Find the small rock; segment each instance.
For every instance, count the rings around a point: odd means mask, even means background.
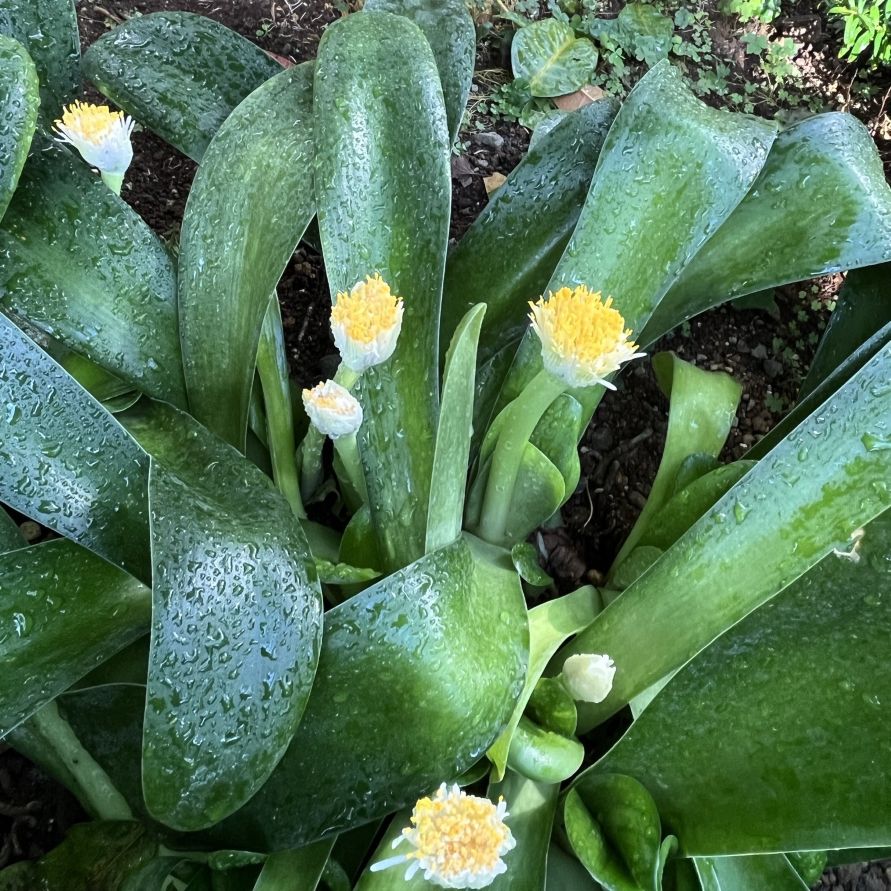
[[[490,131],[485,131],[480,133],[475,134],[473,138],[477,144],[483,146],[497,150],[501,149],[504,144],[504,138],[498,133]]]
[[[34,542],[41,537],[41,527],[35,522],[29,520],[22,523],[19,528],[26,541],[30,543]]]
[[[763,365],[765,372],[769,378],[774,379],[780,376],[783,372],[783,367],[781,363],[773,359],[765,359]]]
[[[767,348],[762,344],[758,344],[751,350],[751,354],[754,358],[759,359],[766,359],[768,355]]]

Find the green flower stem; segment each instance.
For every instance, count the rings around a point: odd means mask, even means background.
[[[338,368],[335,374],[334,381],[349,391],[353,390],[361,375],[341,363]]]
[[[360,458],[355,434],[341,437],[334,440],[334,447],[339,457],[346,480],[362,503],[368,503],[368,497],[364,473]]]
[[[267,435],[275,483],[290,505],[297,518],[306,518],[300,490],[287,364],[280,311],[277,300],[274,295],[263,321],[257,356],[257,368],[262,386],[266,415]]]
[[[509,406],[495,446],[484,497],[479,532],[482,538],[494,544],[505,545],[504,537],[514,489],[521,465],[525,446],[542,416],[548,408],[566,389],[566,384],[547,371],[542,369]]]
[[[114,194],[120,196],[124,178],[124,174],[119,174],[100,171],[100,174],[103,181]]]
[[[29,720],[30,727],[54,753],[55,759],[76,784],[75,794],[96,817],[105,820],[133,820],[133,815],[125,799],[113,784],[107,774],[83,746],[68,723],[62,716],[55,701],[51,701],[32,716]]]

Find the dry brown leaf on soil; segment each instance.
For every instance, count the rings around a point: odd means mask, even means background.
[[[483,182],[486,190],[487,196],[490,196],[506,181],[507,177],[503,174],[497,171],[492,174],[483,178]]]
[[[553,101],[559,109],[567,111],[575,111],[596,101],[604,97],[605,93],[601,88],[589,84],[572,93],[561,96],[555,97]]]

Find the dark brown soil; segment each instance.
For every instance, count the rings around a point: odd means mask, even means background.
[[[565,509],[565,527],[543,534],[550,557],[549,568],[565,588],[604,572],[644,503],[658,464],[665,435],[667,402],[660,392],[648,364],[641,362],[624,376],[619,391],[606,397],[582,443],[582,482]],[[726,450],[727,459],[740,457],[781,417],[783,409],[793,403],[803,373],[812,358],[815,340],[829,313],[825,305],[838,288],[839,277],[817,283],[815,292],[795,286],[777,291],[778,316],[763,310],[720,309],[704,315],[658,344],[705,368],[726,370],[742,382],[744,398]],[[179,8],[210,16],[256,41],[263,49],[296,63],[313,57],[324,27],[348,9],[347,4],[313,0],[82,0],[78,6],[82,40],[85,46],[132,14]],[[0,864],[34,857],[58,844],[65,827],[83,817],[77,802],[18,755],[9,750],[0,753]],[[334,357],[326,320],[331,305],[322,260],[313,249],[302,244],[287,268],[279,288],[291,370],[298,384],[306,386],[329,374]],[[463,151],[453,158],[453,238],[459,237],[487,203],[485,177],[509,173],[528,147],[528,131],[519,125],[474,112],[472,129],[461,136]],[[135,156],[122,196],[174,247],[195,164],[148,132],[134,135]],[[840,868],[824,877],[821,889],[884,889],[891,886],[880,866]],[[491,39],[481,45],[474,96],[484,95],[506,60],[501,42]],[[839,77],[827,75],[815,62],[814,77],[825,90],[833,90]],[[830,58],[826,39],[816,37],[808,52],[816,58]],[[881,122],[875,101],[859,109],[864,118]],[[882,149],[891,150],[891,133],[879,132],[879,122],[873,129]]]

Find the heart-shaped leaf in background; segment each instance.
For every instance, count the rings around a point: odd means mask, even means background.
[[[571,93],[590,82],[598,61],[598,52],[592,41],[585,37],[577,37],[574,28],[567,23],[549,17],[522,27],[515,35],[511,47],[511,60],[514,77],[527,80],[532,97],[551,97]]]

